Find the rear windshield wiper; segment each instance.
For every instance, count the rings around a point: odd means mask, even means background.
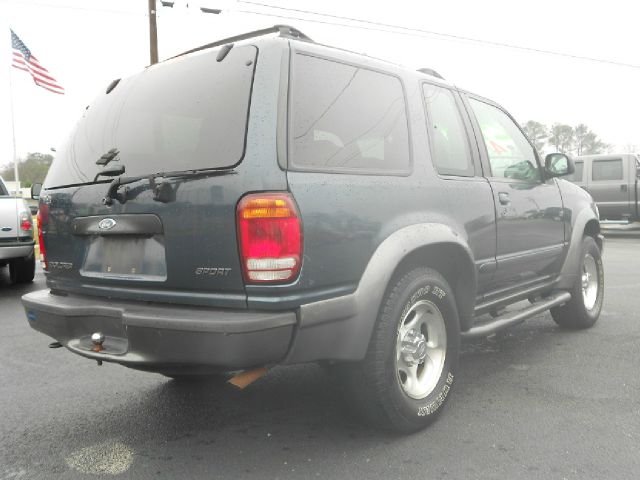
[[[207,169],[165,172],[161,172],[137,176],[127,177],[119,177],[113,180],[110,184],[106,194],[102,201],[103,205],[112,205],[115,198],[121,203],[126,202],[126,192],[122,195],[117,193],[120,187],[146,179],[149,179],[149,184],[153,192],[153,199],[165,203],[171,200],[174,196],[175,192],[169,183],[165,182],[156,183],[156,179],[181,178],[193,178],[203,176],[219,176],[235,173],[235,169],[231,168],[222,170],[218,169]]]

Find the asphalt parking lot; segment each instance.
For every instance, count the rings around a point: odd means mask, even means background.
[[[640,465],[640,239],[616,238],[607,240],[605,252],[606,288],[604,313],[594,328],[580,332],[560,331],[546,313],[500,335],[465,343],[456,388],[443,416],[426,431],[404,437],[380,433],[359,424],[345,407],[339,388],[322,368],[312,365],[277,368],[243,392],[217,380],[183,384],[162,377],[106,364],[100,367],[63,349],[48,350],[49,339],[29,328],[20,304],[21,294],[45,287],[41,271],[31,286],[9,286],[7,268],[0,271],[0,480],[67,478],[193,478],[456,479],[638,479]]]

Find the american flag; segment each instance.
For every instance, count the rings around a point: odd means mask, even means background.
[[[59,94],[64,94],[64,88],[58,84],[57,80],[53,78],[47,69],[43,67],[27,47],[11,29],[11,40],[13,52],[12,62],[12,66],[16,68],[30,73],[36,85],[40,86],[52,92]]]

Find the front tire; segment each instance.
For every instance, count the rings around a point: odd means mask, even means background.
[[[578,277],[571,291],[572,297],[568,303],[562,306],[551,309],[551,314],[555,322],[561,327],[567,329],[585,329],[593,326],[599,317],[602,308],[604,297],[604,270],[600,250],[593,237],[587,236],[582,239],[582,248],[581,261],[579,266]]]
[[[359,413],[368,421],[384,429],[407,433],[422,429],[436,419],[447,399],[452,387],[458,361],[460,342],[459,320],[453,292],[444,278],[437,272],[428,268],[418,268],[405,274],[391,285],[382,303],[366,356],[362,362],[342,365],[340,373]]]

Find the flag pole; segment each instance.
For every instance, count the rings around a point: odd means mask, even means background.
[[[12,82],[12,73],[10,68],[9,73],[9,84],[10,104],[11,120],[12,136],[13,156],[14,170],[14,174],[16,185],[16,197],[20,190],[19,175],[18,162],[16,150],[15,130],[14,113],[13,95]]]

